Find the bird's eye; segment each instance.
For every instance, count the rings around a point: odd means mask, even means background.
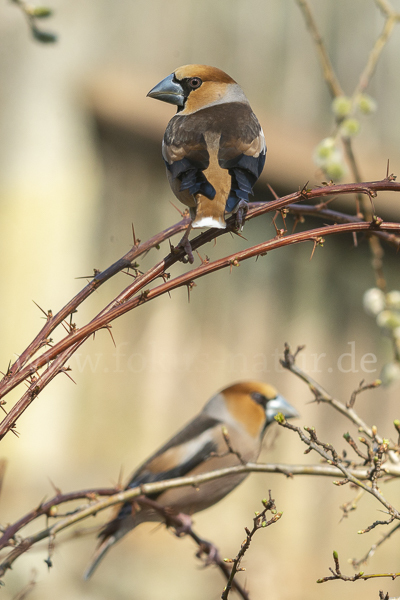
[[[189,84],[192,89],[196,89],[200,87],[202,83],[202,81],[201,79],[197,77],[192,77],[194,78],[189,79]]]
[[[265,395],[262,394],[257,392],[255,392],[251,394],[251,396],[255,402],[256,402],[265,408],[268,402],[268,400]]]

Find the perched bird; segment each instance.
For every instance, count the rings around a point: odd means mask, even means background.
[[[172,190],[178,199],[189,208],[192,221],[184,237],[179,244],[186,249],[190,262],[192,258],[188,237],[191,227],[226,228],[225,213],[237,212],[237,227],[241,227],[252,189],[264,168],[266,149],[263,131],[242,89],[229,75],[217,68],[204,65],[187,65],[179,68],[149,91],[148,96],[177,105],[177,113],[168,123],[163,140],[162,153],[167,169],[167,174]]]
[[[267,427],[273,422],[276,415],[281,412],[286,418],[299,416],[297,411],[271,386],[261,382],[239,382],[221,391],[211,398],[200,413],[136,470],[125,489],[133,488],[145,483],[161,481],[178,477],[195,475],[256,460],[260,454],[262,440]],[[231,475],[201,484],[197,487],[189,486],[166,490],[148,497],[164,507],[168,507],[171,514],[186,516],[205,509],[219,501],[245,479],[247,473]],[[142,522],[155,521],[162,521],[163,517],[153,509],[145,506],[141,508],[136,504],[125,503],[118,510],[115,517],[104,527],[99,535],[100,543],[84,576],[86,580],[91,576],[106,552],[120,539]]]

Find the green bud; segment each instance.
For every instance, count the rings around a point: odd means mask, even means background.
[[[360,130],[360,125],[359,121],[355,118],[351,117],[352,118],[346,118],[340,125],[340,132],[342,136],[347,137],[352,137],[358,134]]]
[[[400,312],[395,311],[391,310],[385,310],[378,314],[376,321],[378,326],[386,329],[391,330],[395,329],[400,326]]]
[[[386,302],[388,307],[392,309],[399,310],[400,310],[400,291],[396,290],[394,290],[386,294]]]
[[[333,557],[336,561],[338,559],[338,555],[337,551],[333,551]]]
[[[46,18],[52,16],[53,12],[50,8],[44,7],[32,7],[29,11],[29,13],[33,16],[37,18]]]
[[[366,94],[361,94],[357,96],[356,101],[357,108],[364,114],[367,115],[371,114],[375,112],[377,108],[377,101],[370,96]]]
[[[336,143],[334,137],[324,138],[316,147],[314,157],[320,158],[320,159],[324,160],[330,157],[336,148]]]
[[[364,294],[363,299],[363,303],[364,309],[369,315],[375,316],[385,309],[386,305],[385,299],[385,295],[383,291],[377,288],[369,288]]]
[[[345,166],[342,152],[336,144],[335,138],[329,137],[322,140],[314,150],[313,159],[316,165],[323,170],[328,177],[332,179],[340,179],[345,173]]]
[[[338,96],[333,100],[332,105],[332,109],[336,117],[341,118],[345,117],[351,113],[352,107],[352,102],[350,97],[344,96]]]
[[[323,169],[325,173],[328,177],[334,181],[338,181],[342,179],[346,172],[346,168],[344,163],[340,161],[340,162],[333,161],[328,163],[327,162]]]

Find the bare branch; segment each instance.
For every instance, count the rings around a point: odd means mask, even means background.
[[[388,539],[397,531],[400,529],[400,523],[394,526],[391,530],[382,536],[381,540],[371,546],[371,547],[368,551],[365,556],[358,560],[354,559],[351,562],[354,568],[358,568],[361,565],[367,563],[368,559],[372,557],[377,549]]]
[[[289,345],[285,343],[284,358],[281,362],[282,366],[296,375],[308,385],[317,402],[323,402],[329,404],[339,412],[345,416],[358,427],[359,431],[364,433],[369,437],[376,440],[379,444],[383,444],[383,439],[370,427],[360,418],[353,408],[349,408],[343,403],[333,397],[317,382],[295,364],[295,359],[298,351],[292,356]],[[400,460],[397,453],[389,450],[388,455],[392,462],[398,464]]]
[[[62,531],[112,506],[133,500],[138,501],[139,497],[148,496],[168,489],[186,486],[197,486],[202,483],[233,474],[254,472],[263,473],[276,473],[291,477],[295,475],[306,475],[353,478],[358,481],[370,479],[370,469],[364,468],[346,468],[346,474],[340,467],[327,464],[309,465],[260,464],[249,463],[214,471],[190,477],[177,478],[159,482],[144,484],[138,487],[125,490],[110,488],[89,489],[64,494],[60,492],[46,502],[42,502],[35,508],[13,524],[1,529],[3,535],[0,539],[0,550],[9,547],[12,549],[8,555],[0,564],[0,578],[9,569],[17,558],[38,542],[46,538],[53,538]],[[47,524],[45,528],[33,535],[22,539],[16,535],[23,527],[42,516],[57,520],[53,525]],[[58,506],[77,500],[85,500],[84,504],[63,515],[58,512]],[[400,478],[400,465],[385,465],[379,476],[389,475]]]
[[[320,34],[308,3],[307,0],[296,0],[303,14],[307,26],[316,45],[317,50],[323,73],[324,78],[333,97],[343,95],[342,89],[331,64],[327,51]]]

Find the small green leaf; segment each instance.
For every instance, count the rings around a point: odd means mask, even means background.
[[[278,423],[285,423],[285,418],[283,414],[282,413],[278,413],[274,418]]]
[[[32,33],[34,38],[42,43],[54,43],[57,41],[57,37],[55,34],[48,32],[42,31],[36,28],[37,27],[32,27]]]
[[[37,18],[45,18],[49,17],[53,15],[53,11],[49,8],[45,7],[32,7],[29,12],[31,15]]]

